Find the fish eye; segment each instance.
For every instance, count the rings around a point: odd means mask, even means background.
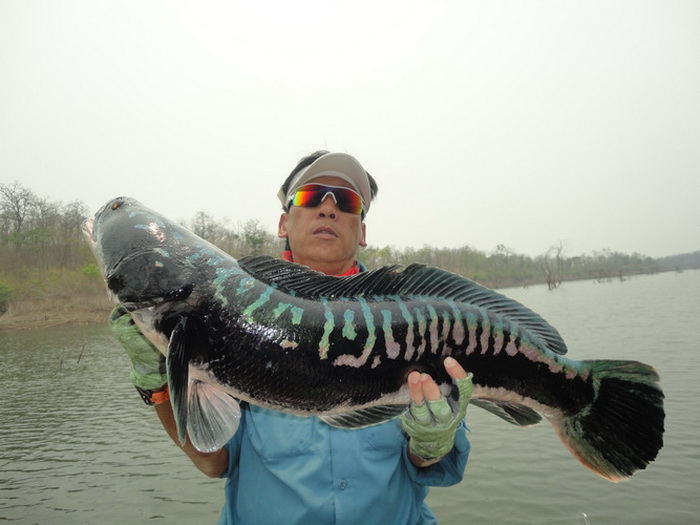
[[[123,204],[124,203],[122,199],[118,199],[114,201],[113,201],[111,205],[111,209],[114,210],[115,210],[121,207]]]

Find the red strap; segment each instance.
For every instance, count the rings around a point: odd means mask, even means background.
[[[150,399],[153,404],[157,405],[165,402],[170,400],[169,389],[166,384],[163,390],[157,392],[153,392]]]

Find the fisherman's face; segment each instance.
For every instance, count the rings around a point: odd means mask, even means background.
[[[360,215],[344,212],[339,209],[332,195],[327,195],[321,203],[314,208],[291,206],[288,212],[280,216],[278,237],[287,238],[294,257],[294,261],[327,274],[338,274],[350,269],[355,259],[358,246],[366,246],[366,229]],[[325,176],[313,180],[314,183],[332,186],[352,187],[345,181],[337,177]]]

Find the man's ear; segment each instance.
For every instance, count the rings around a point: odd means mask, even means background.
[[[359,243],[359,246],[364,247],[368,246],[367,245],[366,238],[366,225],[363,221],[363,223],[361,223],[361,235]]]
[[[278,237],[281,238],[287,238],[288,236],[286,225],[287,221],[288,215],[287,213],[282,213],[279,220],[278,227]]]

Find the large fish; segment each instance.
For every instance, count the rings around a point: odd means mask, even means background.
[[[517,425],[530,426],[545,417],[574,456],[594,472],[612,481],[623,480],[655,459],[661,447],[664,424],[663,396],[653,367],[634,361],[576,361],[562,357],[568,349],[557,331],[535,313],[516,302],[460,276],[427,266],[387,267],[350,277],[329,277],[295,264],[267,257],[236,259],[133,199],[121,197],[107,203],[83,229],[103,272],[110,293],[128,310],[142,331],[167,357],[168,378],[180,439],[188,433],[196,448],[206,451],[218,449],[236,432],[240,412],[237,399],[300,416],[317,416],[332,426],[351,428],[380,423],[401,414],[410,402],[405,380],[413,369],[429,373],[447,396],[451,394],[451,381],[441,363],[449,354],[474,375],[473,403]]]

